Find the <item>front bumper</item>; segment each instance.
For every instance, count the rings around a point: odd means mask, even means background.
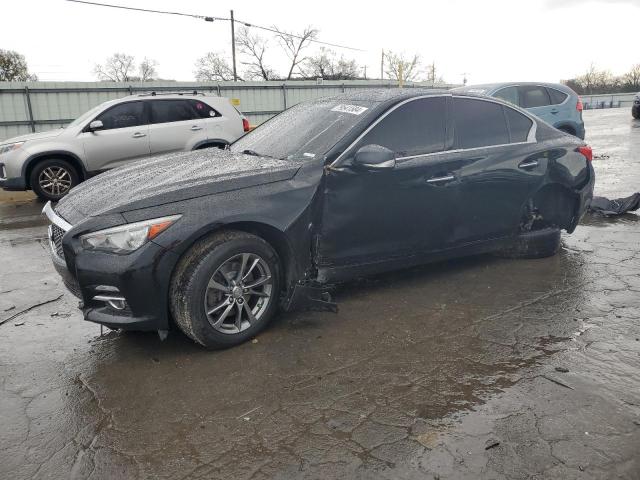
[[[61,277],[66,287],[81,300],[80,304],[85,320],[104,325],[113,329],[149,331],[169,330],[168,298],[169,283],[173,269],[178,259],[175,254],[152,242],[146,244],[138,250],[126,255],[121,255],[84,250],[79,247],[79,242],[74,236],[74,228],[56,214],[48,202],[43,212],[54,225],[66,227],[61,242],[63,251],[61,256],[53,239],[50,236],[51,256],[54,267]],[[114,296],[125,298],[126,303],[123,309],[116,308],[107,301],[95,298]]]

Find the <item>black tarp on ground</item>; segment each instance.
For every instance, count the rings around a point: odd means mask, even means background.
[[[628,197],[610,200],[604,197],[593,197],[589,210],[590,212],[605,215],[620,215],[628,212],[637,210],[640,206],[640,191]]]

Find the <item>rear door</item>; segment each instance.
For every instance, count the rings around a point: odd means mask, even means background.
[[[550,124],[554,124],[554,113],[552,113],[551,100],[548,92],[546,88],[542,86],[532,85],[522,85],[518,87],[519,106],[527,110]]]
[[[547,91],[549,95],[551,104],[549,111],[551,119],[547,121],[553,125],[562,121],[576,121],[576,117],[579,112],[576,109],[575,105],[568,101],[569,95],[551,87],[547,87]]]
[[[93,172],[118,166],[129,161],[141,158],[149,155],[150,151],[148,131],[149,127],[143,101],[133,101],[118,104],[111,107],[93,119],[102,121],[103,129],[92,132],[84,130],[80,135],[85,151],[87,171]]]
[[[458,178],[460,206],[454,234],[456,244],[465,244],[499,238],[513,234],[517,230],[525,201],[542,181],[546,170],[546,160],[543,153],[539,153],[531,131],[534,126],[533,121],[516,110],[488,100],[454,97],[453,102],[454,143],[455,155],[460,166],[453,174]]]
[[[191,150],[207,140],[207,135],[205,121],[194,108],[189,99],[160,99],[149,101],[150,117],[151,125],[149,126],[150,148],[152,154],[176,151],[186,151]]]

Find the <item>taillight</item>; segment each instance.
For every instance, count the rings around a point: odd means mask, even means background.
[[[250,125],[248,119],[244,118],[242,120],[243,128],[244,132],[246,132],[250,131]]]
[[[580,97],[578,97],[578,100],[576,106],[576,110],[580,112],[584,111],[583,110],[583,104]]]
[[[593,158],[593,154],[592,149],[590,146],[586,145],[584,146],[578,147],[578,152],[582,154],[587,160],[589,162],[591,162]]]

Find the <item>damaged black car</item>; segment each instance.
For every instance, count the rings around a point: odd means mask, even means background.
[[[279,309],[302,307],[331,308],[328,286],[350,278],[449,258],[495,251],[511,257],[533,258],[554,255],[559,249],[561,228],[572,233],[591,200],[594,182],[591,148],[578,138],[562,133],[527,112],[497,99],[422,89],[389,90],[347,94],[295,105],[238,140],[227,151],[207,150],[156,157],[108,172],[78,186],[55,206],[46,204],[53,263],[69,289],[80,298],[85,319],[115,329],[157,331],[163,336],[176,326],[193,340],[211,349],[236,345],[258,334]]]

